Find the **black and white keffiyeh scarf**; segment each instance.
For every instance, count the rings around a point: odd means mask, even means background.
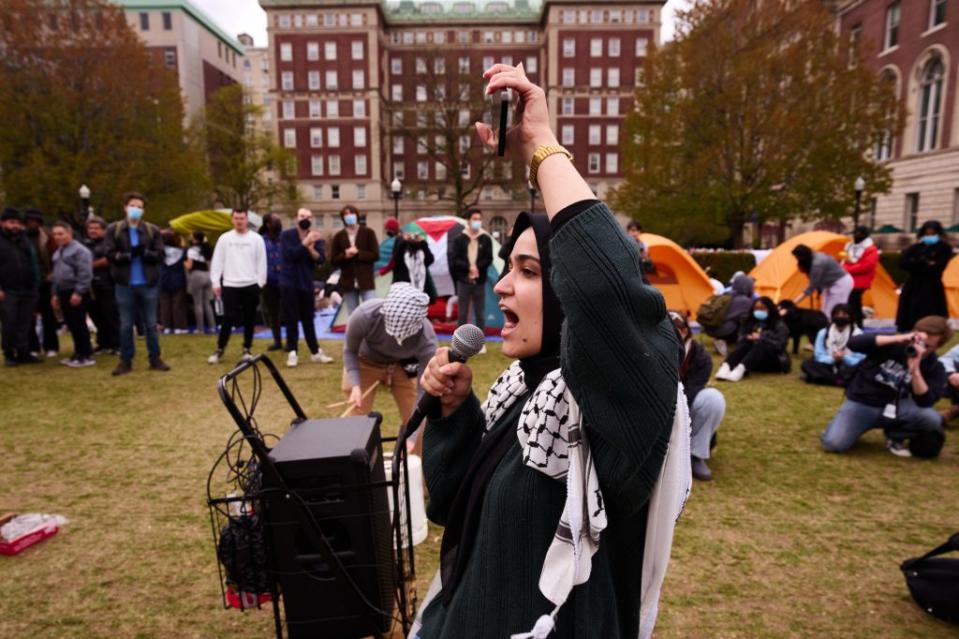
[[[825,338],[825,345],[827,352],[831,355],[836,352],[844,350],[850,337],[863,333],[858,327],[853,324],[840,329],[835,323],[831,323],[828,328]]]
[[[395,339],[400,346],[405,340],[422,330],[423,320],[427,315],[429,296],[406,282],[399,282],[392,285],[386,298],[379,311],[384,318],[385,329],[386,333]]]
[[[582,422],[580,409],[567,386],[559,368],[546,375],[524,405],[517,427],[517,436],[521,447],[523,464],[556,480],[565,481],[567,492],[566,502],[552,542],[547,552],[538,585],[541,592],[555,606],[554,610],[538,619],[530,632],[514,634],[511,639],[545,639],[553,630],[557,613],[575,586],[586,582],[590,575],[592,557],[599,549],[600,535],[607,525],[606,511],[598,478]],[[680,384],[669,447],[661,476],[650,499],[643,571],[640,637],[650,637],[655,621],[658,599],[671,548],[673,529],[690,491],[691,477],[689,450],[689,418],[684,393]],[[520,362],[514,362],[494,383],[483,406],[487,433],[517,400],[528,393]]]

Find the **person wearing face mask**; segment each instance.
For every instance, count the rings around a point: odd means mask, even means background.
[[[660,292],[642,282],[638,251],[605,204],[599,202],[551,131],[545,91],[529,82],[523,68],[497,64],[485,73],[490,94],[509,87],[517,97],[516,122],[507,133],[507,155],[530,165],[530,182],[542,195],[547,214],[521,215],[514,226],[507,270],[495,287],[504,316],[502,354],[514,359],[489,390],[483,404],[474,392],[471,366],[449,361],[449,349],[438,349],[421,380],[425,391],[440,398],[440,408],[425,427],[423,469],[430,494],[428,517],[444,527],[439,574],[425,600],[411,636],[426,639],[457,639],[461,637],[645,638],[651,635],[674,526],[690,482],[689,426],[685,400],[679,400],[678,341]],[[477,134],[489,149],[496,149],[496,134],[488,125],[476,123]]]
[[[287,367],[298,366],[298,327],[302,325],[304,338],[311,355],[311,361],[317,363],[331,363],[333,359],[325,354],[319,346],[316,336],[314,321],[315,306],[314,273],[316,266],[321,265],[325,258],[324,241],[320,232],[313,228],[313,214],[309,209],[301,208],[297,213],[295,226],[280,233],[281,261],[279,284],[287,335]]]
[[[918,241],[903,251],[900,261],[901,268],[907,272],[908,276],[902,287],[897,311],[896,322],[897,330],[902,333],[909,331],[920,318],[931,315],[949,317],[944,286],[942,282],[942,274],[954,253],[940,222],[933,220],[923,223],[918,233]]]
[[[479,209],[473,208],[468,211],[467,216],[468,220],[466,229],[454,238],[449,251],[449,271],[456,284],[456,292],[458,303],[458,326],[468,323],[472,309],[476,325],[482,330],[485,326],[485,304],[487,272],[493,260],[492,239],[482,228],[483,214]]]
[[[854,231],[853,238],[844,248],[845,257],[842,263],[843,269],[853,277],[853,289],[848,298],[848,303],[852,310],[855,324],[861,328],[863,324],[862,298],[865,292],[870,288],[875,276],[879,259],[879,252],[871,237],[869,228],[865,226],[859,226]]]
[[[360,303],[375,298],[375,287],[373,265],[379,258],[379,246],[375,232],[364,225],[360,225],[357,208],[348,205],[339,212],[345,227],[333,236],[331,246],[331,264],[340,269],[339,289],[347,306],[348,313],[352,313]]]
[[[792,254],[796,259],[799,271],[807,275],[809,279],[809,283],[802,293],[793,300],[797,306],[815,291],[822,295],[821,312],[827,317],[831,316],[832,310],[836,304],[847,303],[854,284],[852,276],[844,270],[834,258],[822,252],[814,251],[808,246],[801,244],[792,249]]]
[[[816,337],[813,357],[801,363],[802,379],[808,383],[845,387],[855,373],[856,368],[866,355],[851,350],[848,346],[849,339],[862,333],[861,329],[854,323],[854,311],[851,305],[839,304],[833,308],[830,326],[820,330]]]
[[[269,213],[264,216],[260,232],[264,241],[267,257],[267,281],[261,292],[260,306],[264,316],[264,320],[271,329],[273,343],[266,349],[270,351],[277,351],[282,350],[281,331],[281,303],[280,276],[283,266],[281,242],[282,223],[280,217],[274,213]]]
[[[33,324],[33,317],[37,303],[40,273],[35,248],[23,231],[23,217],[18,209],[7,206],[0,215],[0,319],[4,364],[11,367],[23,363],[40,363],[40,359],[30,353],[29,334]]]
[[[754,301],[751,313],[742,319],[739,330],[739,337],[734,350],[721,365],[716,375],[716,380],[738,382],[749,372],[765,372],[788,373],[792,365],[785,349],[789,338],[789,330],[781,319],[775,304],[769,297],[763,296]]]
[[[438,343],[432,325],[427,318],[428,297],[408,283],[402,282],[392,285],[386,298],[367,301],[360,305],[350,317],[347,325],[343,356],[342,390],[355,415],[366,415],[372,410],[377,390],[371,387],[382,385],[391,392],[404,424],[410,419],[418,394],[417,379],[435,353]],[[419,445],[412,451],[418,454]]]
[[[197,334],[213,333],[216,327],[212,306],[213,300],[212,284],[210,276],[209,268],[213,253],[213,249],[207,241],[204,232],[197,230],[192,233],[191,240],[191,245],[188,249],[185,267],[188,272],[188,290],[193,301],[196,329]]]
[[[112,374],[118,376],[131,372],[135,353],[134,322],[138,317],[144,324],[150,369],[156,371],[169,371],[170,367],[162,360],[157,328],[159,266],[165,255],[164,245],[160,230],[154,225],[144,220],[145,198],[140,193],[132,192],[125,195],[123,201],[126,219],[111,224],[107,227],[105,252],[111,266],[111,275],[115,284],[114,290],[120,319],[120,359]]]

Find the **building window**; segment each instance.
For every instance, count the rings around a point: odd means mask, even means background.
[[[608,71],[608,87],[615,88],[620,86],[620,68],[609,68]]]
[[[352,102],[353,110],[353,117],[358,118],[362,117],[366,117],[365,100],[361,99],[357,99]]]
[[[619,129],[618,125],[606,125],[606,145],[618,145]]]
[[[162,21],[163,29],[167,31],[172,31],[172,14],[169,12],[162,12]]]
[[[313,148],[317,148],[322,147],[322,141],[323,137],[322,132],[322,128],[310,128],[310,146]]]
[[[945,71],[941,58],[935,57],[928,62],[923,71],[919,95],[918,114],[918,130],[917,151],[921,152],[935,149],[937,145],[937,138],[939,131],[942,96],[943,79]]]
[[[610,23],[617,24],[622,22],[622,11],[617,9],[613,10],[611,9],[609,12],[609,17]]]
[[[571,87],[575,86],[575,69],[571,68],[567,68],[562,70],[562,86],[567,87]]]
[[[601,115],[602,99],[601,97],[589,97],[589,109],[588,111],[589,115]]]
[[[606,165],[605,169],[606,173],[611,174],[618,173],[618,153],[606,153]]]
[[[287,62],[292,61],[293,57],[292,50],[292,43],[280,43],[280,57],[281,61]]]
[[[591,22],[594,24],[600,24],[604,22],[603,17],[603,10],[593,10],[591,13]]]
[[[175,69],[177,65],[177,59],[175,50],[164,50],[164,63],[167,68],[171,69]]]
[[[484,31],[482,37],[483,43],[488,44],[494,43],[494,33],[491,31]]]
[[[439,74],[445,74],[445,58],[438,57],[434,59],[434,73]]]
[[[356,175],[366,175],[367,171],[367,156],[362,154],[360,155],[356,155],[354,159],[354,170]]]
[[[350,13],[350,26],[354,27],[358,27],[363,25],[363,14],[359,13]]]
[[[365,127],[354,127],[354,147],[365,147],[367,143],[366,132]]]
[[[588,138],[588,143],[591,145],[597,145],[601,144],[601,132],[602,128],[601,125],[590,125],[588,131],[589,131]]]
[[[361,90],[365,88],[365,72],[361,69],[359,70],[354,70],[352,73],[352,86],[354,90]]]
[[[332,155],[328,157],[329,165],[329,174],[332,176],[337,176],[341,174],[340,157],[339,155]]]
[[[366,185],[360,184],[356,186],[356,198],[359,200],[366,200]],[[365,175],[365,170],[364,173]]]
[[[320,155],[311,155],[311,174],[315,176],[323,176],[323,157]]]
[[[600,169],[600,153],[588,153],[588,173],[593,174],[599,173]]]
[[[590,41],[590,57],[601,57],[603,54],[603,42],[602,38],[592,38]]]
[[[334,99],[335,100],[326,100],[326,113],[328,118],[338,118],[340,114],[339,109],[339,101]]]
[[[359,40],[351,41],[351,56],[353,60],[362,60],[364,56],[364,45],[363,41]]]
[[[608,55],[611,57],[619,57],[621,50],[621,42],[619,38],[610,38],[608,45]]]
[[[338,86],[337,71],[326,71],[326,90],[337,90]]]
[[[930,15],[929,27],[931,28],[946,22],[946,10],[947,0],[931,0]]]
[[[295,129],[284,129],[284,148],[296,148],[296,133]]]
[[[636,39],[636,57],[644,57],[647,55],[648,45],[648,38],[644,37],[641,37]]]
[[[302,14],[294,14],[293,19],[293,26],[296,28],[301,28],[303,25],[303,18]]]
[[[889,49],[898,45],[898,31],[900,19],[901,8],[898,1],[887,7],[886,12],[884,42],[884,49]]]
[[[310,27],[314,27],[318,26],[318,16],[315,14],[307,14],[305,21],[306,26]]]
[[[326,42],[324,45],[324,56],[325,60],[330,61],[335,61],[337,58],[337,48],[335,42]]]
[[[313,200],[322,200],[323,196],[323,185],[313,185]],[[318,221],[322,221],[322,217],[320,217]]]
[[[561,103],[561,111],[562,115],[575,115],[574,98],[568,97],[563,97]]]
[[[602,68],[592,68],[590,71],[590,88],[598,88],[602,87]]]
[[[538,73],[538,58],[535,56],[527,56],[525,63],[525,70],[529,73]]]
[[[307,59],[310,61],[319,61],[319,42],[307,42]]]
[[[446,165],[440,162],[434,162],[434,172],[436,180],[445,180],[447,176],[447,172]]]
[[[920,193],[908,193],[906,196],[906,226],[908,231],[915,232],[917,228],[920,200]]]
[[[513,40],[511,31],[502,31],[501,34],[501,43],[506,44],[512,44]]]
[[[469,57],[460,57],[458,62],[459,74],[470,74],[470,61]]]
[[[392,100],[398,102],[403,100],[403,86],[400,84],[393,84],[391,88],[391,96]]]
[[[575,56],[575,38],[565,38],[563,41],[563,57],[571,58]]]
[[[340,131],[339,127],[330,127],[327,131],[327,138],[328,146],[332,148],[336,148],[340,147]]]
[[[575,20],[576,12],[573,10],[562,10],[562,22],[565,24],[574,24]]]
[[[425,59],[421,57],[417,57],[415,60],[415,74],[426,74],[426,64]]]
[[[405,180],[405,166],[401,163],[394,165],[394,176],[398,179]]]
[[[493,66],[494,60],[492,56],[485,56],[482,61],[482,69],[483,71],[487,70]]]
[[[308,71],[308,86],[309,90],[316,91],[320,90],[320,75],[319,71]],[[292,90],[292,79],[291,77],[290,86],[288,89],[284,87],[285,90]],[[286,76],[287,72],[282,75]]]
[[[427,91],[425,86],[420,85],[416,87],[416,101],[421,102],[425,102],[427,99]]]
[[[340,186],[335,184],[331,186],[331,200],[340,200]],[[334,226],[337,226],[341,224],[340,218],[335,216],[334,221]],[[339,159],[337,156],[337,170],[339,166]],[[331,167],[331,175],[334,174]],[[339,173],[338,169],[336,174]]]
[[[471,147],[472,141],[472,136],[468,135],[462,135],[459,139],[459,150],[460,154],[464,154],[468,153]]]
[[[612,116],[619,116],[620,99],[617,97],[608,97],[607,100],[607,115]]]
[[[404,153],[404,138],[400,137],[393,137],[393,153],[399,155]]]
[[[277,23],[280,28],[289,28],[291,25],[291,19],[288,14],[278,15]]]
[[[421,161],[417,163],[417,179],[422,180],[429,180],[429,162]]]
[[[401,75],[403,66],[401,58],[391,58],[391,73],[394,75]]]
[[[573,125],[563,125],[561,129],[561,143],[565,145],[570,145],[574,144],[575,129]]]
[[[293,72],[281,72],[281,89],[285,91],[293,91],[294,87]]]
[[[294,101],[290,100],[284,100],[282,103],[282,113],[283,119],[295,119],[295,105]]]
[[[150,29],[149,20],[149,13],[141,12],[139,16],[140,31],[147,31]]]
[[[471,179],[471,166],[469,163],[465,163],[461,167],[461,171],[460,171],[462,179]]]
[[[512,56],[507,55],[502,57],[501,62],[501,63],[505,65],[512,66],[513,64],[513,60]]]

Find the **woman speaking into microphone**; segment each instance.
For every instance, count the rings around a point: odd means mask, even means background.
[[[424,390],[441,399],[441,415],[429,421],[424,436],[424,471],[430,494],[428,517],[444,527],[439,583],[435,579],[411,636],[427,639],[481,637],[633,638],[651,633],[674,524],[689,485],[688,423],[684,400],[677,403],[679,345],[660,293],[643,283],[636,246],[622,231],[609,209],[595,197],[550,128],[545,93],[527,79],[523,68],[499,64],[485,72],[488,94],[510,88],[516,96],[514,123],[507,133],[508,154],[530,166],[530,182],[541,191],[547,215],[520,215],[510,239],[508,269],[495,288],[504,317],[502,352],[515,360],[492,386],[482,404],[474,392],[469,365],[449,362],[447,349],[438,350],[421,379]],[[477,134],[491,150],[499,142],[489,126],[477,123]]]

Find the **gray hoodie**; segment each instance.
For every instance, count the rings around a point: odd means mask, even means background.
[[[846,276],[846,272],[835,259],[828,255],[814,250],[812,257],[812,262],[808,274],[809,280],[809,284],[803,292],[806,296],[811,295],[814,290],[821,292],[831,286],[839,280]]]
[[[731,289],[732,295],[723,324],[714,332],[714,336],[727,337],[735,342],[741,318],[749,314],[754,301],[754,280],[746,275],[740,275],[732,282]]]
[[[92,253],[75,239],[66,245],[56,250],[53,256],[52,290],[54,294],[69,291],[82,295],[90,291],[93,276],[92,261]]]

